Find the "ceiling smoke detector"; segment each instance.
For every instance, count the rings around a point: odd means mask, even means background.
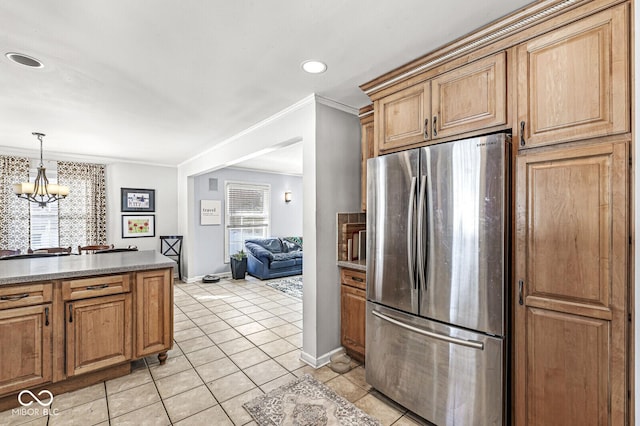
[[[43,68],[44,66],[42,62],[37,59],[21,53],[9,52],[4,55],[10,60],[21,65],[33,68]]]
[[[327,69],[327,65],[324,63],[320,61],[314,60],[306,60],[308,61],[304,61],[301,65],[302,69],[308,73],[315,74],[319,74],[325,72]]]

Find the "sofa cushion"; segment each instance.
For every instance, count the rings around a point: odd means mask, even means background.
[[[249,242],[245,242],[245,246],[248,251],[255,257],[260,259],[264,259],[273,260],[273,256],[272,252],[266,249],[260,245],[255,243]]]
[[[273,253],[282,253],[283,251],[282,244],[279,238],[256,238],[254,239],[249,239],[245,241],[245,245],[248,243],[256,244]]]
[[[273,254],[273,260],[275,261],[292,260],[290,259],[302,258],[302,252],[300,251],[295,251],[293,252],[283,253],[279,253]]]
[[[287,260],[273,260],[270,264],[270,268],[273,269],[279,269],[284,268],[291,267],[296,265],[296,259],[291,259]]]

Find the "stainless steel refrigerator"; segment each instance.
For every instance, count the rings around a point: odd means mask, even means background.
[[[366,381],[376,389],[436,425],[500,425],[505,422],[506,332],[507,323],[506,300],[508,255],[509,203],[508,197],[510,137],[505,134],[494,134],[401,152],[370,159],[367,165],[367,301],[366,336]]]

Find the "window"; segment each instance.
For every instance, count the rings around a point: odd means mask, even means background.
[[[225,182],[225,197],[226,201],[225,216],[226,231],[225,236],[225,262],[229,262],[230,255],[244,249],[244,243],[245,239],[266,237],[269,235],[270,219],[270,184],[259,184],[235,182]]]
[[[59,246],[58,219],[58,202],[50,202],[44,208],[35,203],[29,203],[30,209],[30,241],[29,243],[31,248],[55,247]],[[57,183],[57,174],[48,170],[47,177],[50,183]],[[33,182],[37,175],[37,169],[31,169],[29,174],[30,176],[29,181]]]

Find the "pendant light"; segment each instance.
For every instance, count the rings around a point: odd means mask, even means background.
[[[43,138],[46,134],[35,132],[31,133],[37,137],[40,142],[40,163],[37,169],[38,171],[34,183],[25,182],[14,184],[14,193],[19,197],[38,204],[43,208],[49,203],[64,199],[69,193],[69,187],[56,184],[50,184],[46,176],[43,160]]]

